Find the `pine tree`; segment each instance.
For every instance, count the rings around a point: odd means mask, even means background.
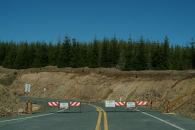
[[[94,44],[90,44],[88,50],[89,48],[88,53],[89,63],[89,67],[94,68],[98,67],[100,65],[99,58],[99,50],[98,41],[95,39],[93,43]]]
[[[0,41],[0,65],[2,65],[6,55],[6,47],[5,43]]]
[[[190,50],[191,56],[191,63],[192,69],[195,69],[195,41],[193,39],[193,37],[190,43],[191,47],[191,52]]]
[[[72,39],[72,47],[71,51],[72,49],[71,53],[72,51],[71,61],[70,65],[71,63],[71,67],[78,68],[76,67],[80,67],[81,61],[80,62],[81,58],[79,45],[76,40],[77,39]]]
[[[65,38],[63,44],[61,45],[60,46],[58,58],[58,67],[70,67],[71,59],[71,43],[70,38],[66,37]]]
[[[37,42],[35,46],[35,50],[33,63],[33,67],[43,67],[48,65],[48,51],[46,43],[42,43],[42,44],[38,42]]]
[[[162,65],[163,63],[163,68],[161,69],[169,69],[169,55],[170,57],[169,52],[169,40],[167,36],[166,36],[164,40],[163,47],[163,58],[164,56],[163,60]]]
[[[8,68],[14,68],[14,64],[16,56],[16,52],[17,48],[15,43],[11,43],[8,45],[8,49],[6,50],[7,52],[5,58],[3,62],[3,67]]]
[[[24,69],[29,67],[28,60],[29,60],[28,53],[28,47],[27,43],[23,43],[21,44],[17,47],[17,51],[16,58],[14,64],[14,68],[19,69]]]
[[[101,48],[101,52],[100,65],[103,67],[109,67],[109,41],[106,39],[104,39],[102,44],[100,45],[102,45]]]
[[[138,70],[145,70],[147,67],[146,54],[145,47],[145,43],[143,42],[145,42],[143,38],[141,38],[138,45],[136,58],[135,63],[135,69]]]
[[[119,60],[120,50],[118,43],[118,40],[114,37],[112,40],[111,38],[110,45],[111,43],[109,52],[111,53],[111,58],[110,56],[111,62],[111,67],[116,67],[118,60]]]
[[[37,68],[42,66],[41,59],[41,55],[42,51],[41,53],[41,48],[39,43],[36,43],[35,48],[34,57],[33,61],[33,65],[32,66],[36,68],[37,66]]]
[[[123,54],[124,52],[120,55],[123,56],[124,54],[124,58],[127,60],[125,60],[122,58],[120,58],[124,60],[122,61],[126,61],[125,64],[125,70],[133,70],[134,69],[133,66],[134,68],[135,54],[135,48],[134,48],[132,39],[130,38],[128,41],[128,43],[125,48],[125,52],[127,53]]]
[[[57,43],[57,45],[52,45],[54,44],[50,43],[48,49],[48,63],[49,65],[53,65],[53,66],[57,65],[57,60],[59,49],[59,44],[61,43]]]
[[[84,44],[80,44],[79,47],[80,52],[79,50],[80,54],[79,52],[80,59],[79,57],[80,61],[80,67],[84,67],[88,66],[89,62],[87,52],[87,45],[83,43]]]
[[[152,56],[151,55],[152,59],[152,68],[156,70],[162,69],[163,68],[162,64],[163,60],[163,56],[162,52],[163,54],[161,47],[162,46],[158,43],[155,43],[153,49],[151,50],[153,50],[151,54]]]

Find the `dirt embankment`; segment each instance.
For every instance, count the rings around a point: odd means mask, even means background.
[[[166,101],[170,101],[172,106],[172,111],[179,112],[189,116],[193,117],[195,112],[195,71],[138,71],[124,72],[114,69],[106,69],[102,68],[94,69],[85,68],[75,69],[68,68],[64,69],[59,69],[55,67],[47,67],[39,69],[15,70],[11,72],[16,79],[12,80],[11,85],[8,85],[11,89],[13,93],[20,95],[24,95],[24,84],[29,82],[32,86],[31,96],[45,97],[60,98],[72,99],[73,98],[78,98],[86,100],[94,100],[111,99],[120,100],[118,99],[127,100],[152,100],[155,107],[159,109],[163,109],[163,105]]]
[[[1,84],[0,87],[0,117],[4,116],[11,115],[15,112],[16,112],[18,102],[14,95],[10,92],[10,90],[5,87],[4,88]]]
[[[18,100],[14,94],[11,90],[11,88],[10,87],[15,80],[17,76],[17,72],[13,70],[11,70],[0,68],[0,117],[6,116],[8,115],[12,115],[17,112],[18,108],[19,101]]]

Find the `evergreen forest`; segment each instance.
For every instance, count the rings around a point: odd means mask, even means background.
[[[77,68],[81,67],[98,68],[96,67],[112,68],[116,68],[122,70],[180,70],[195,69],[195,48],[193,39],[189,44],[183,45],[170,44],[168,36],[167,38],[166,36],[162,42],[146,40],[142,37],[138,40],[133,40],[130,38],[127,40],[121,40],[114,37],[109,39],[105,38],[101,40],[94,39],[93,41],[85,43],[86,42],[80,42],[73,38],[68,37],[64,37],[63,41],[59,41],[56,43],[52,43],[39,41],[35,42],[28,42],[0,41],[0,66],[7,68],[18,69],[33,68],[37,68],[51,65],[52,66],[56,66],[60,68],[67,67]]]

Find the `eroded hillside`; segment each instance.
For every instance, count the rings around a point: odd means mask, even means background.
[[[190,116],[194,116],[195,110],[195,71],[140,71],[122,72],[118,70],[114,69],[102,69],[104,68],[92,69],[85,68],[77,69],[72,69],[68,68],[64,69],[60,69],[53,67],[47,67],[45,68],[38,69],[16,70],[12,70],[12,79],[6,84],[12,91],[14,93],[18,95],[24,95],[24,84],[29,82],[32,86],[32,91],[30,95],[31,96],[43,97],[62,98],[68,99],[77,98],[85,100],[95,100],[112,99],[119,100],[120,98],[123,100],[153,100],[153,106],[161,110],[164,108],[163,104],[167,101],[173,102],[172,107],[174,111]],[[4,72],[4,78],[8,71]],[[0,75],[3,75],[2,70]],[[44,93],[44,88],[47,90]]]

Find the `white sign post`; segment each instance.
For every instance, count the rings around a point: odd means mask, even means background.
[[[26,96],[28,96],[28,95],[31,91],[31,84],[26,83],[24,86],[24,91]],[[26,104],[27,111],[28,113],[32,113],[32,103],[31,99],[28,99],[27,103]]]
[[[25,93],[30,93],[31,89],[31,84],[27,84],[27,82],[24,86],[24,89]]]
[[[106,100],[105,103],[105,107],[115,107],[115,100]]]

